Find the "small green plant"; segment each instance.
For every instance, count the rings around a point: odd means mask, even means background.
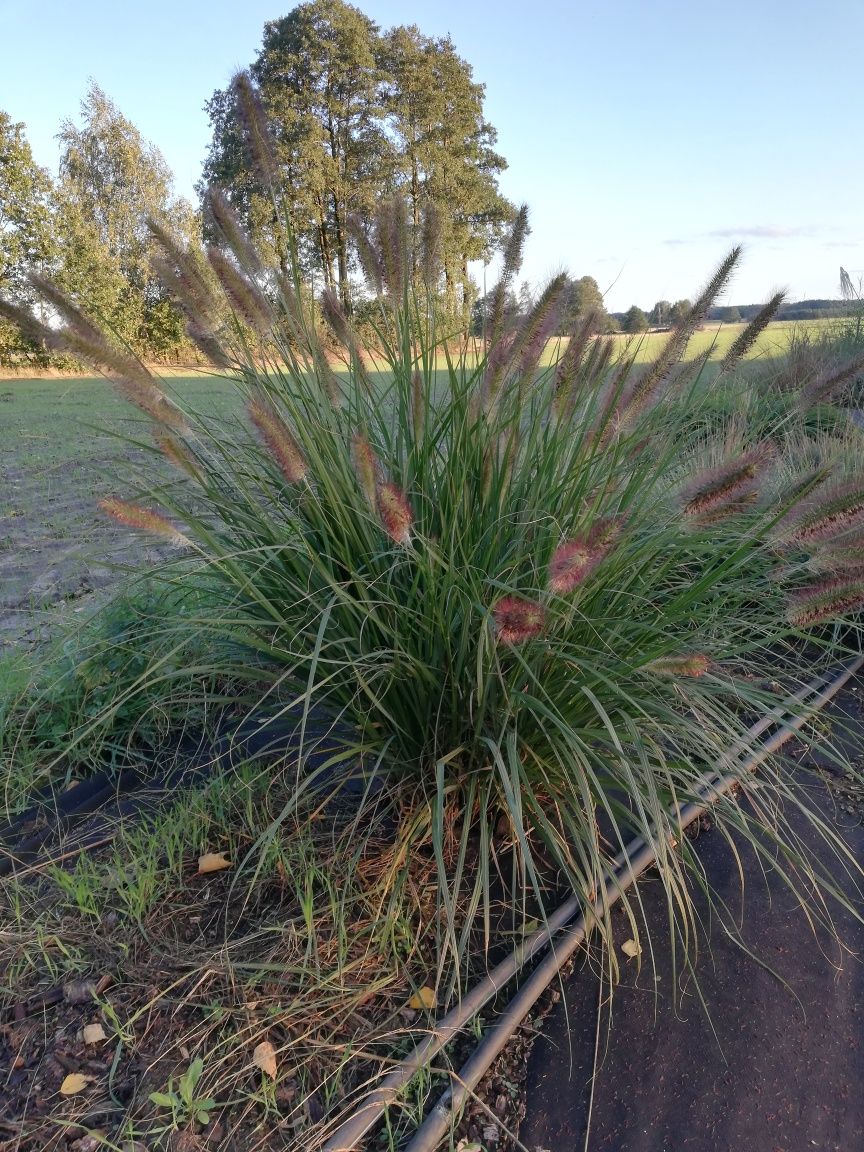
[[[149,1095],[150,1101],[158,1107],[170,1110],[174,1127],[179,1128],[191,1121],[206,1127],[210,1120],[210,1114],[217,1105],[217,1101],[211,1097],[197,1097],[197,1088],[204,1071],[204,1061],[197,1056],[176,1082],[170,1077],[166,1092],[153,1091]]]

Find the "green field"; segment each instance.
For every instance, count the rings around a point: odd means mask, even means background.
[[[96,502],[107,495],[131,496],[147,452],[123,439],[130,437],[149,443],[148,424],[102,378],[81,378],[8,379],[0,383],[0,644],[15,639],[48,613],[116,580],[119,570],[137,562],[149,548],[100,513]],[[229,412],[237,402],[231,383],[206,374],[181,375],[164,371],[166,389],[184,406],[214,414]],[[750,353],[750,360],[769,360],[784,354],[794,331],[817,334],[826,330],[827,320],[802,324],[772,323]],[[739,325],[708,326],[695,334],[687,353],[695,357],[713,343],[719,360],[745,326]],[[651,361],[666,338],[665,333],[647,333],[633,338],[638,363]],[[546,364],[561,350],[551,341],[544,358]],[[623,350],[629,338],[617,335],[616,341]]]
[[[784,354],[788,349],[794,333],[815,338],[830,331],[833,321],[826,320],[808,321],[779,321],[769,324],[748,354],[747,360],[762,360],[776,358]],[[709,324],[695,333],[688,347],[688,358],[697,357],[713,344],[715,348],[715,357],[721,358],[745,328],[745,324]],[[631,339],[638,346],[637,363],[649,362],[656,355],[669,333],[650,332],[633,337],[619,335],[615,337],[617,343],[623,346]]]

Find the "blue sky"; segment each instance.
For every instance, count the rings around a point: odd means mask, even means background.
[[[864,156],[860,130],[864,93],[859,61],[864,35],[864,0],[729,0],[714,6],[695,0],[522,0],[413,0],[363,0],[357,5],[383,27],[414,22],[428,35],[448,34],[486,88],[486,113],[499,132],[499,149],[510,162],[500,184],[507,197],[530,204],[532,229],[523,275],[537,283],[560,269],[597,278],[612,310],[692,295],[733,242],[745,243],[745,264],[728,296],[735,302],[758,301],[779,285],[790,288],[793,298],[836,295],[840,264],[856,275],[864,273]],[[292,0],[150,0],[146,3],[117,0],[0,0],[0,107],[25,124],[38,162],[56,169],[56,133],[62,119],[75,116],[91,76],[164,155],[176,174],[178,191],[191,195],[210,136],[202,104],[236,69],[253,62],[265,21],[288,13]]]

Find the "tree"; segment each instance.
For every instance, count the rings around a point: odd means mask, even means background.
[[[671,302],[667,300],[660,300],[655,303],[649,314],[649,322],[651,326],[658,327],[664,327],[669,325],[672,308]]]
[[[265,25],[262,47],[250,69],[270,124],[279,181],[289,201],[304,269],[320,275],[325,287],[338,289],[345,306],[350,305],[350,250],[346,221],[353,212],[368,218],[374,204],[393,192],[402,192],[408,203],[410,223],[417,228],[427,205],[439,208],[444,286],[450,299],[468,307],[474,290],[467,273],[470,260],[489,259],[512,215],[512,206],[498,193],[496,176],[507,164],[494,150],[496,132],[483,116],[484,87],[474,82],[470,67],[456,52],[451,40],[424,37],[416,27],[396,28],[382,36],[377,25],[345,0],[308,0],[282,18]],[[286,265],[286,242],[266,188],[243,146],[243,107],[236,86],[215,93],[206,106],[213,132],[199,191],[210,182],[221,186],[256,238]]]
[[[28,305],[33,304],[33,295],[25,278],[28,268],[46,272],[57,256],[53,225],[53,183],[49,174],[34,162],[23,124],[13,122],[8,114],[0,109],[0,292],[14,303]],[[0,321],[0,363],[14,363],[22,354],[44,360],[44,354],[18,332]]]
[[[604,299],[596,280],[589,275],[570,281],[569,290],[568,305],[562,317],[559,327],[561,332],[568,333],[578,324],[579,320],[592,311],[597,313],[599,318],[598,330],[603,332],[607,329],[609,318],[606,311]]]
[[[81,127],[67,119],[60,129],[61,154],[57,220],[61,259],[58,278],[62,286],[107,323],[127,343],[141,354],[161,356],[176,354],[184,344],[184,324],[179,312],[151,271],[152,243],[145,221],[148,215],[159,218],[168,228],[187,240],[198,230],[192,205],[173,196],[171,171],[160,152],[148,142],[96,84],[92,81],[81,107]]]
[[[674,303],[670,309],[669,318],[669,322],[674,325],[680,323],[690,311],[692,307],[690,299],[683,299]]]
[[[265,24],[263,46],[249,72],[259,87],[274,138],[275,157],[300,230],[299,239],[312,265],[319,267],[326,287],[338,289],[345,303],[349,303],[349,255],[347,219],[351,212],[368,213],[393,169],[393,147],[384,130],[381,79],[376,58],[378,27],[360,11],[342,0],[312,0],[295,8],[288,16]],[[242,112],[233,89],[216,93],[206,106],[215,132],[204,168],[204,183],[218,182],[255,233],[271,228],[271,241],[277,249],[285,242],[275,229],[269,200],[240,143]]]
[[[634,304],[630,308],[625,314],[622,323],[622,331],[629,334],[636,334],[647,330],[648,326],[648,318],[643,310]]]
[[[484,85],[474,82],[470,65],[458,55],[450,38],[429,38],[413,25],[392,29],[382,40],[379,55],[388,127],[396,142],[395,173],[396,188],[405,192],[413,225],[419,227],[422,211],[429,203],[437,207],[442,226],[442,259],[446,294],[451,303],[460,289],[464,305],[473,291],[468,275],[469,260],[489,260],[506,227],[513,220],[513,206],[498,192],[497,175],[507,167],[505,159],[493,149],[498,135],[483,113]]]
[[[721,306],[716,309],[716,316],[721,322],[730,324],[741,322],[741,316],[740,309],[736,306]]]

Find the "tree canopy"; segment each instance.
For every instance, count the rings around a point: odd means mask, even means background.
[[[442,225],[442,253],[446,291],[463,304],[470,304],[469,261],[489,257],[513,211],[497,189],[497,177],[507,163],[494,149],[496,132],[483,116],[483,89],[449,40],[426,37],[413,25],[384,32],[358,9],[342,0],[311,0],[265,26],[262,47],[250,69],[270,123],[280,181],[289,192],[305,267],[350,304],[350,249],[347,222],[352,213],[366,215],[376,200],[398,191],[406,195],[415,226],[428,204],[436,206]],[[285,242],[259,174],[242,146],[242,105],[233,87],[215,92],[206,106],[213,132],[202,183],[219,183],[258,240],[269,241],[278,256]]]
[[[643,332],[648,329],[648,318],[645,312],[635,304],[627,310],[622,320],[622,329],[625,333],[632,334]]]
[[[178,310],[151,271],[152,242],[144,220],[152,215],[184,239],[191,239],[198,229],[191,204],[173,195],[171,171],[158,149],[144,140],[137,128],[125,118],[100,87],[92,82],[81,105],[81,126],[68,119],[63,122],[59,136],[61,147],[60,174],[57,196],[56,230],[59,243],[58,282],[109,324],[132,347],[156,357],[178,351],[185,342],[184,325]]]
[[[29,269],[45,270],[54,262],[56,249],[53,214],[53,183],[48,172],[35,163],[22,123],[14,123],[7,113],[0,109],[0,291],[14,302],[27,305],[33,302],[33,296],[25,277]],[[40,356],[39,350],[17,332],[0,321],[0,362],[13,359],[17,354]]]

